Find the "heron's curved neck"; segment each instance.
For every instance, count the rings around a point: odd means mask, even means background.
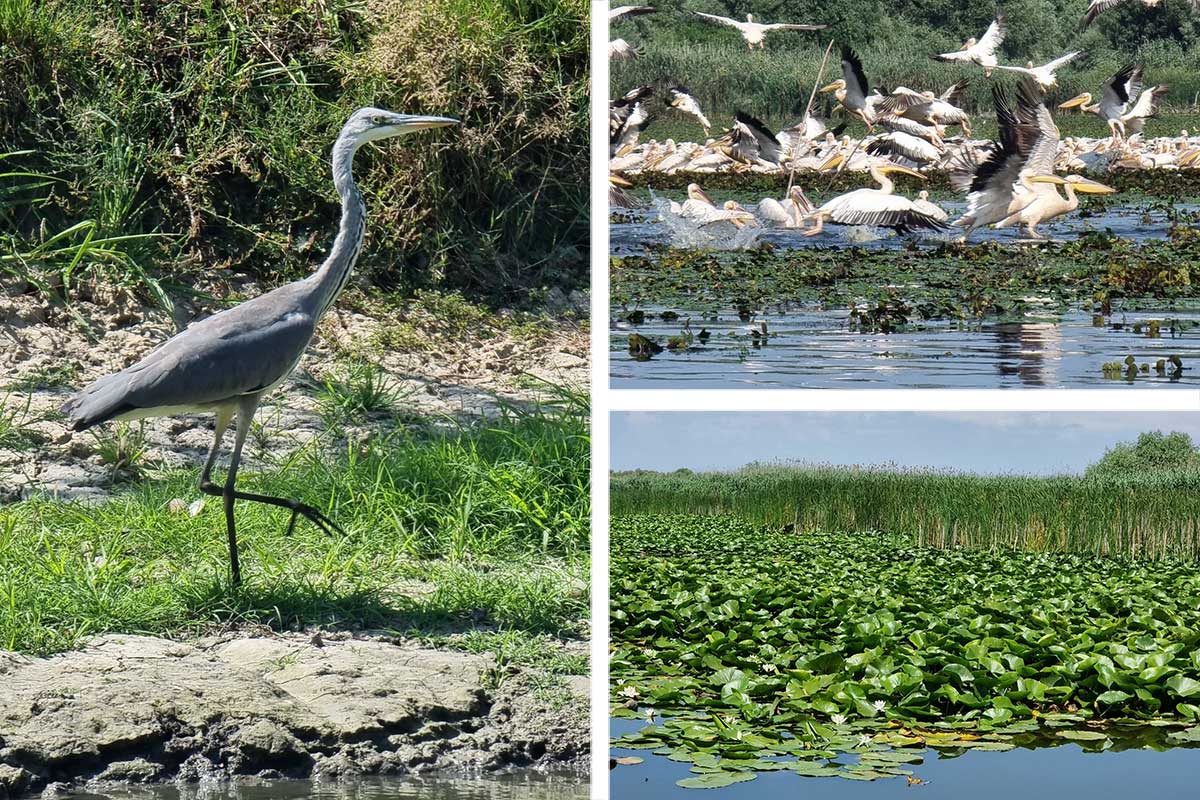
[[[341,222],[335,241],[328,257],[313,276],[318,288],[317,295],[319,299],[318,317],[324,314],[344,288],[361,249],[365,235],[365,205],[352,176],[352,164],[357,145],[351,141],[340,139],[334,145],[332,156],[333,180],[342,204]]]

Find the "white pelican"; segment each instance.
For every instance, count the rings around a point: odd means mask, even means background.
[[[632,185],[626,180],[618,175],[610,174],[609,179],[609,191],[608,198],[610,208],[623,208],[627,209],[636,208],[640,205],[636,199],[624,190]]]
[[[709,121],[703,113],[698,102],[689,93],[687,89],[681,86],[673,86],[668,89],[667,105],[696,118],[704,129],[706,137],[711,126]]]
[[[744,209],[737,208],[733,201],[728,201],[723,208],[717,208],[711,199],[698,184],[692,183],[687,187],[687,200],[681,204],[672,201],[670,205],[671,212],[690,220],[701,226],[725,222],[729,222],[738,227],[748,224],[757,224],[754,215]]]
[[[1076,192],[1096,194],[1110,194],[1116,192],[1113,188],[1079,175],[1070,175],[1064,178],[1052,175],[1037,175],[1029,178],[1034,194],[1032,201],[999,222],[993,227],[1002,228],[1020,224],[1024,226],[1029,237],[1034,239],[1043,238],[1036,230],[1037,225],[1056,217],[1072,212],[1078,208],[1079,202]],[[1063,186],[1067,196],[1063,198],[1056,189],[1058,185]]]
[[[914,162],[921,164],[928,164],[939,160],[943,151],[941,147],[923,138],[901,131],[894,131],[887,134],[878,136],[866,145],[866,151],[873,155],[900,155]]]
[[[614,154],[625,146],[636,144],[641,128],[648,122],[648,113],[644,104],[653,94],[653,88],[649,86],[642,86],[629,91],[621,98],[613,102],[610,107],[610,154]]]
[[[1080,108],[1082,112],[1095,113],[1108,123],[1113,141],[1119,141],[1125,135],[1125,124],[1122,119],[1130,109],[1132,101],[1140,96],[1142,88],[1143,65],[1130,63],[1115,74],[1104,87],[1102,98],[1098,103],[1092,104],[1092,94],[1085,92],[1059,105],[1060,109]]]
[[[965,81],[960,81],[951,86],[940,95],[934,96],[931,92],[915,93],[901,106],[890,98],[881,105],[881,110],[886,110],[896,118],[917,122],[927,126],[959,126],[968,138],[971,134],[969,118],[965,111],[953,104],[953,98],[967,85]],[[893,124],[880,120],[886,127],[893,128]],[[900,94],[901,88],[893,91],[893,96]],[[905,132],[924,135],[911,130]],[[924,138],[931,138],[925,134]]]
[[[1165,85],[1157,85],[1141,91],[1131,109],[1120,117],[1122,129],[1136,134],[1143,132],[1146,120],[1157,115],[1159,97],[1169,91],[1169,87]]]
[[[620,6],[609,10],[608,15],[609,22],[612,22],[624,16],[636,16],[654,13],[658,10],[652,6]]]
[[[863,69],[862,63],[855,52],[848,47],[843,47],[841,60],[843,77],[821,88],[820,92],[833,91],[837,99],[846,110],[857,116],[871,129],[877,116],[876,106],[884,100],[883,94],[870,93],[869,85]]]
[[[767,24],[755,22],[752,14],[746,14],[746,21],[742,22],[726,17],[699,12],[693,13],[710,21],[738,29],[752,51],[756,46],[760,49],[764,48],[764,40],[767,32],[781,30],[816,31],[826,29],[827,25],[810,25],[779,23]]]
[[[723,137],[717,143],[730,158],[748,164],[757,164],[761,162],[772,165],[778,165],[782,157],[782,147],[779,141],[769,129],[761,121],[750,115],[740,111],[735,111],[735,120],[733,128]]]
[[[965,241],[975,229],[1003,221],[1033,201],[1037,192],[1031,178],[1052,175],[1060,138],[1049,111],[1040,100],[1040,92],[1030,79],[1020,84],[1015,113],[999,83],[993,85],[993,97],[1001,139],[985,148],[963,148],[963,163],[956,167],[951,177],[952,186],[968,190],[968,204],[966,212],[951,224],[965,229],[960,241]]]
[[[789,190],[787,195],[782,201],[771,198],[765,198],[759,202],[755,209],[754,213],[757,218],[778,227],[793,229],[803,227],[803,218],[816,209],[799,186],[792,186]]]
[[[1060,57],[1040,66],[1035,66],[1032,61],[1027,62],[1027,67],[1000,65],[994,67],[997,69],[1022,73],[1031,76],[1045,92],[1057,85],[1056,71],[1082,55],[1083,51],[1074,51],[1064,56]]]
[[[995,53],[1003,41],[1006,31],[1006,21],[1003,13],[997,12],[996,16],[985,32],[981,39],[970,38],[958,51],[944,53],[933,56],[935,60],[943,62],[959,62],[974,63],[983,67],[985,76],[990,76],[998,63]]]
[[[949,216],[946,211],[929,200],[929,191],[923,190],[918,193],[918,198],[912,203],[915,209],[929,216],[944,222],[948,220]]]
[[[919,210],[912,200],[895,194],[893,181],[888,177],[891,173],[899,173],[925,180],[924,176],[914,170],[877,159],[869,169],[871,177],[879,184],[879,188],[862,188],[835,197],[805,216],[816,221],[815,227],[803,232],[803,236],[814,236],[821,233],[826,222],[842,225],[895,228],[900,234],[913,229],[945,230],[945,222]],[[822,167],[826,170],[835,169],[844,158],[839,152]]]
[[[610,61],[628,60],[640,57],[644,54],[637,48],[631,45],[624,39],[618,38],[609,42],[608,49],[608,53]]]
[[[641,50],[631,45],[622,38],[609,41],[608,51],[610,61],[627,60],[637,58],[644,54]],[[627,16],[636,16],[655,13],[658,9],[648,6],[620,6],[609,11],[609,23],[613,22],[620,18]]]
[[[1091,0],[1086,12],[1079,23],[1082,28],[1086,28],[1097,18],[1099,14],[1114,7],[1125,0]],[[1139,0],[1145,7],[1155,7],[1159,5],[1162,0]],[[1195,0],[1193,0],[1193,5],[1195,5]]]

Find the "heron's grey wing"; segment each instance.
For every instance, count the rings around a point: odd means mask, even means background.
[[[63,407],[78,430],[135,410],[199,407],[259,391],[278,383],[292,370],[305,350],[315,328],[315,317],[291,284],[195,323],[148,354],[145,358],[120,372],[94,382]]]

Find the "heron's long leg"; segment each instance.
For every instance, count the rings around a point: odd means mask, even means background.
[[[202,490],[205,485],[210,483],[211,472],[216,460],[223,436],[234,414],[235,408],[231,407],[218,407],[216,413],[214,441],[204,466],[200,479],[200,486]]]
[[[236,545],[236,537],[232,506],[234,500],[242,500],[272,505],[289,509],[292,513],[286,533],[291,534],[298,516],[303,516],[312,522],[325,533],[345,535],[344,531],[319,510],[307,504],[285,498],[239,491],[235,490],[234,481],[242,447],[249,431],[251,422],[259,400],[259,396],[248,396],[240,401],[237,411],[237,431],[234,449],[225,485],[221,487],[207,480],[202,480],[201,490],[210,495],[222,496],[225,502],[227,527],[230,539],[231,554],[236,586],[240,581]]]

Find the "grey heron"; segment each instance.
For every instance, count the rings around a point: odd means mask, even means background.
[[[364,242],[367,209],[352,176],[352,161],[357,150],[368,142],[458,123],[454,118],[406,115],[369,107],[356,110],[341,129],[332,149],[332,178],[342,204],[341,224],[328,257],[312,275],[200,320],[163,343],[134,365],[93,382],[62,406],[74,430],[81,431],[104,422],[211,411],[216,413],[214,441],[203,468],[199,487],[205,494],[223,497],[233,585],[241,585],[233,501],[241,499],[286,508],[291,511],[288,533],[302,515],[326,532],[339,528],[318,509],[296,500],[237,491],[235,483],[243,446],[261,398],[289,376],[303,355],[320,320],[344,288]],[[236,435],[224,486],[215,484],[210,478],[225,431],[236,416]]]

